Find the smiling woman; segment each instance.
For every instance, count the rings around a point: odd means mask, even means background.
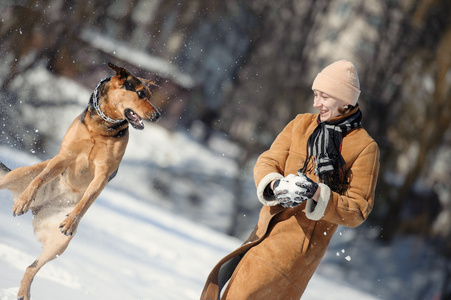
[[[357,103],[360,92],[360,87],[358,75],[356,68],[351,62],[339,61],[325,68],[322,72],[318,74],[313,83],[312,88],[314,92],[314,107],[319,110],[321,122],[327,121],[340,115],[342,115],[353,108]],[[337,73],[342,75],[339,79],[335,76]]]
[[[327,67],[315,78],[312,86],[315,96],[313,106],[318,109],[319,114],[300,114],[286,126],[267,151],[260,155],[254,169],[254,176],[258,198],[263,205],[257,226],[252,234],[244,244],[221,260],[209,275],[201,299],[218,299],[222,288],[229,282],[221,298],[237,300],[252,299],[300,299],[326,250],[333,235],[339,225],[356,227],[365,221],[372,209],[375,189],[379,166],[379,150],[376,143],[361,126],[362,115],[356,103],[360,94],[358,75],[355,67],[350,61],[338,61]]]

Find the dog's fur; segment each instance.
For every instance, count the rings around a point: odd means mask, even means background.
[[[129,134],[128,130],[129,124],[138,129],[144,129],[142,120],[155,121],[160,117],[160,113],[149,101],[151,94],[149,88],[154,82],[131,75],[126,69],[107,63],[116,74],[100,83],[92,95],[88,106],[82,114],[74,120],[64,136],[59,154],[49,160],[30,166],[10,170],[0,162],[0,189],[9,189],[14,196],[13,215],[21,215],[31,209],[34,216],[33,223],[35,235],[43,244],[43,252],[26,270],[19,289],[18,299],[30,300],[30,287],[34,277],[42,266],[64,252],[75,233],[80,220],[107,184],[116,173],[127,146]]]

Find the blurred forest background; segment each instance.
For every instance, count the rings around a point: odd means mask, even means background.
[[[376,237],[387,244],[400,235],[414,235],[425,239],[451,261],[451,0],[384,0],[370,1],[348,0],[255,0],[249,1],[227,0],[133,0],[111,1],[77,0],[0,0],[0,78],[2,143],[35,152],[42,157],[50,156],[48,132],[37,131],[20,110],[22,101],[13,85],[15,78],[37,67],[44,67],[54,75],[72,79],[92,90],[101,79],[110,75],[104,64],[109,60],[143,77],[155,79],[160,86],[154,91],[154,103],[162,109],[164,117],[159,124],[171,131],[185,130],[208,147],[214,148],[213,138],[220,136],[234,146],[224,151],[244,168],[235,177],[232,222],[226,233],[237,236],[243,235],[237,218],[244,213],[258,214],[258,206],[249,207],[248,201],[256,201],[256,197],[249,197],[241,184],[249,174],[256,157],[266,149],[285,125],[299,113],[313,112],[311,84],[315,76],[323,67],[338,59],[350,59],[358,68],[362,93],[359,101],[364,117],[364,126],[378,143],[381,150],[381,168],[376,194],[376,205],[368,224],[380,230]],[[61,105],[53,98],[43,106]],[[451,270],[447,270],[447,283],[451,283]]]

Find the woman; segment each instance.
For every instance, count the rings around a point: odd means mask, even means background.
[[[358,75],[354,65],[350,62],[341,60],[329,65],[318,74],[313,83],[314,100],[313,105],[320,114],[301,114],[291,121],[278,136],[270,148],[259,157],[254,168],[254,177],[257,187],[257,195],[263,205],[257,226],[246,242],[240,247],[222,259],[214,268],[207,279],[201,299],[206,300],[215,300],[220,298],[221,291],[226,282],[230,280],[220,299],[284,299],[300,299],[309,281],[323,256],[334,233],[339,225],[355,227],[365,221],[372,209],[379,166],[379,150],[376,143],[361,126],[361,114],[357,102],[360,92]]]

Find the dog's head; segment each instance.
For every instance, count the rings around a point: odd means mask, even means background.
[[[106,86],[102,88],[103,92],[103,100],[105,104],[102,107],[104,113],[114,119],[125,119],[136,129],[143,129],[144,125],[143,120],[154,122],[160,118],[161,114],[150,102],[151,93],[148,87],[156,84],[152,81],[136,77],[124,68],[115,65],[109,62],[108,67],[117,73],[110,78]]]

